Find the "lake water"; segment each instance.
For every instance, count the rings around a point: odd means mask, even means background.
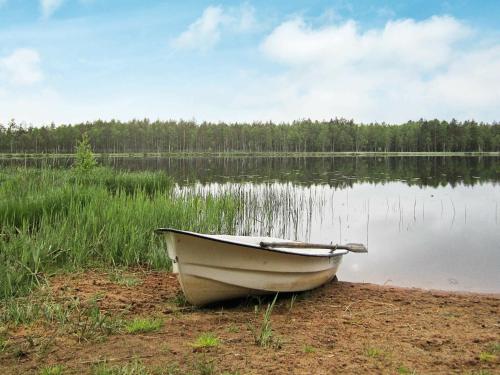
[[[105,158],[102,162],[115,168],[165,170],[178,181],[177,194],[195,191],[200,194],[236,194],[246,205],[238,226],[238,234],[255,235],[267,235],[313,242],[334,243],[361,242],[368,245],[369,254],[347,254],[338,274],[341,280],[438,289],[500,293],[500,157],[333,157],[271,158],[251,157],[229,158]],[[66,166],[71,164],[71,160],[58,158],[44,161],[30,159],[24,160],[2,159],[1,164],[39,165],[45,163]]]

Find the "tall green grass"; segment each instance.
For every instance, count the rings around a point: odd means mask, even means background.
[[[170,265],[162,240],[152,233],[155,228],[168,226],[189,230],[208,232],[235,232],[239,202],[229,195],[201,197],[193,193],[175,197],[172,193],[173,182],[163,173],[141,172],[121,172],[99,168],[84,176],[78,176],[71,170],[41,169],[11,169],[0,171],[0,299],[22,294],[43,281],[47,274],[63,268],[74,269],[112,265],[144,265],[157,269],[167,269]]]

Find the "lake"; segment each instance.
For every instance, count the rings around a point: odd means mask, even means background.
[[[234,194],[245,203],[245,208],[239,220],[238,233],[248,235],[267,235],[313,242],[333,243],[362,242],[368,245],[369,254],[350,254],[346,256],[339,272],[339,279],[380,284],[450,290],[500,293],[500,157],[337,157],[193,157],[189,158],[109,157],[101,159],[101,163],[118,168],[137,170],[165,170],[179,183],[174,194]],[[53,165],[63,167],[71,166],[72,161],[68,158],[48,159],[1,159],[0,165]]]

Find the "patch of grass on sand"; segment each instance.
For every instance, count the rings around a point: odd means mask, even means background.
[[[378,348],[374,347],[370,347],[366,349],[366,353],[365,353],[368,357],[375,358],[380,358],[385,356],[386,354],[386,352]]]
[[[304,344],[303,351],[305,353],[312,353],[316,352],[316,348],[314,346],[306,344],[305,346]]]
[[[410,369],[407,367],[402,365],[397,368],[397,373],[399,374],[410,375],[414,375],[416,374],[416,370]]]
[[[0,322],[5,324],[9,324],[14,326],[25,325],[30,324],[38,319],[41,313],[39,304],[35,303],[25,298],[13,299],[13,298],[5,301],[0,307]]]
[[[93,367],[91,371],[92,375],[151,375],[152,373],[143,365],[141,361],[135,360],[123,365],[116,365],[112,366],[104,362],[97,365]]]
[[[43,368],[40,372],[40,375],[62,375],[63,373],[63,367],[60,365],[53,365],[55,366],[51,366]]]
[[[259,331],[254,332],[254,338],[256,344],[262,347],[268,347],[272,345],[274,340],[273,337],[273,333],[271,323],[271,315],[277,299],[278,295],[277,292],[271,304],[268,305],[264,314],[263,320]]]
[[[8,344],[8,340],[2,335],[0,335],[0,353],[2,352],[7,348]]]
[[[102,297],[96,296],[85,302],[78,299],[73,299],[61,301],[56,301],[50,293],[40,290],[40,293],[34,294],[28,298],[27,297],[11,298],[0,303],[0,323],[10,326],[28,326],[35,323],[41,323],[50,325],[54,325],[55,329],[71,334],[77,337],[78,341],[88,341],[109,335],[118,331],[122,324],[120,320],[102,311],[99,306],[98,303]]]
[[[220,339],[212,333],[210,332],[206,332],[208,333],[203,333],[197,338],[193,344],[192,343],[193,348],[204,348],[215,347],[219,346],[220,342]]]
[[[171,300],[174,305],[178,307],[184,307],[188,304],[187,300],[185,296],[182,292],[180,292],[176,294]]]
[[[130,321],[125,324],[125,329],[129,334],[144,333],[153,332],[157,331],[162,327],[164,323],[162,319],[152,318],[135,318],[134,320]]]
[[[494,362],[498,359],[497,355],[489,352],[482,352],[479,354],[479,358],[481,362]]]
[[[231,324],[227,329],[228,332],[233,333],[238,333],[240,332],[240,328],[234,324]]]
[[[211,375],[215,374],[215,367],[214,360],[208,360],[204,357],[203,359],[196,361],[194,365],[195,370],[197,371],[199,375]]]
[[[109,314],[102,312],[98,305],[96,300],[92,299],[89,304],[83,305],[77,305],[74,317],[70,322],[69,326],[79,341],[88,341],[101,338],[117,332],[120,328],[122,324],[120,320],[113,318]]]
[[[110,277],[110,281],[119,285],[121,285],[127,287],[132,287],[140,285],[143,282],[137,278],[132,276],[128,276],[119,271],[116,271],[111,273]]]

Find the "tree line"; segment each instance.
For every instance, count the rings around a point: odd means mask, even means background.
[[[78,142],[84,134],[88,136],[94,152],[105,153],[180,152],[475,152],[500,151],[500,123],[480,123],[473,121],[455,121],[426,120],[412,121],[398,125],[391,125],[383,123],[357,124],[351,120],[337,119],[326,121],[301,120],[290,123],[197,123],[193,121],[152,121],[145,119],[125,122],[114,120],[89,122],[71,125],[51,125],[39,127],[28,126],[11,121],[6,125],[0,124],[0,153],[73,153]]]

